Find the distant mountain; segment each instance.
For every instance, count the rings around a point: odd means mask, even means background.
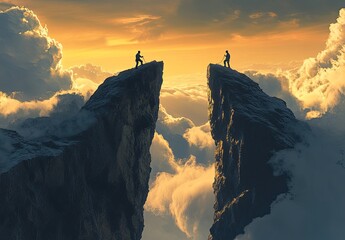
[[[274,170],[269,161],[275,152],[284,149],[293,148],[296,143],[301,141],[305,130],[309,129],[307,125],[297,120],[294,115],[287,107],[283,100],[269,96],[262,91],[256,83],[243,74],[231,69],[211,64],[208,68],[209,101],[210,107],[210,119],[212,134],[216,144],[216,175],[213,187],[216,195],[214,223],[210,231],[210,240],[230,240],[244,232],[244,227],[248,225],[254,218],[263,216],[270,213],[270,206],[277,196],[288,191],[288,176],[285,172],[280,175],[274,174]]]
[[[138,70],[133,69],[122,72],[117,76],[107,78],[86,104],[74,117],[64,121],[54,122],[46,118],[30,119],[20,129],[31,135],[30,139],[9,130],[0,129],[0,239],[13,240],[91,240],[140,239],[143,228],[143,206],[147,196],[151,158],[149,150],[154,134],[158,114],[160,89],[162,82],[163,62],[152,62],[141,66]]]

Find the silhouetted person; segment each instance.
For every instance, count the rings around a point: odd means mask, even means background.
[[[136,70],[138,67],[139,61],[141,66],[143,64],[143,61],[140,59],[144,57],[140,55],[140,51],[138,51],[138,53],[136,55],[136,60],[135,58],[136,64],[136,68],[135,66]]]
[[[226,54],[224,56],[225,58],[224,63],[224,67],[226,67],[226,64],[230,69],[230,62],[229,64],[230,60],[230,52],[229,54],[228,50],[226,50]]]

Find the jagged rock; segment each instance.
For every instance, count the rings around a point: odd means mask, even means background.
[[[216,144],[216,173],[213,187],[216,196],[214,221],[209,239],[216,240],[230,240],[244,232],[244,227],[250,223],[254,218],[263,216],[269,213],[271,203],[276,200],[277,196],[288,191],[288,177],[286,173],[276,176],[272,167],[268,162],[276,151],[293,147],[298,142],[302,140],[302,129],[309,128],[296,119],[283,100],[269,96],[262,91],[257,84],[246,76],[234,70],[211,64],[208,69],[208,76],[210,113],[210,119],[212,134]]]
[[[45,134],[30,140],[26,140],[13,131],[0,130],[0,239],[13,240],[107,240],[140,239],[143,228],[143,206],[147,196],[151,157],[149,151],[155,128],[155,123],[158,117],[159,95],[162,82],[163,62],[153,62],[143,66],[136,70],[132,69],[122,72],[117,76],[106,79],[78,114],[73,118],[47,128],[47,119],[38,120],[31,131],[40,126],[40,121],[45,123]]]

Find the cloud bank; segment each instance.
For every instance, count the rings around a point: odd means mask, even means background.
[[[345,12],[345,8],[340,10],[337,22],[330,25],[330,33],[327,41],[325,50],[321,51],[316,57],[307,59],[296,73],[290,72],[289,81],[291,93],[302,103],[303,108],[308,109],[307,118],[311,118],[319,116],[330,110],[339,103],[339,101],[345,90]]]
[[[334,0],[330,1],[322,0],[317,2],[310,0],[300,1],[296,0],[282,1],[271,1],[259,0],[251,3],[235,0],[218,0],[214,2],[206,0],[190,0],[186,1],[174,0],[169,1],[147,0],[109,1],[110,0],[89,1],[85,4],[85,0],[65,1],[63,5],[68,4],[70,11],[61,11],[64,9],[59,0],[6,0],[15,4],[28,6],[45,12],[56,19],[61,19],[61,24],[66,25],[73,21],[77,28],[84,29],[86,21],[89,28],[95,31],[101,31],[108,36],[108,44],[112,46],[135,43],[139,41],[156,40],[160,37],[175,31],[180,34],[205,32],[216,34],[218,38],[227,39],[233,34],[251,35],[263,32],[271,32],[275,30],[298,28],[300,26],[308,26],[327,21],[336,15],[336,10],[344,6],[342,0]],[[124,41],[120,41],[110,33],[115,28],[129,38]],[[54,12],[49,9],[59,10]]]
[[[295,114],[298,118],[307,119],[318,118],[333,111],[336,106],[343,100],[345,91],[345,7],[339,11],[339,16],[336,23],[329,25],[330,33],[326,43],[325,49],[319,53],[313,58],[306,59],[299,68],[286,71],[279,70],[273,74],[264,74],[254,71],[249,71],[245,73],[258,83],[263,90],[270,95],[278,97],[286,101],[288,106]]]
[[[174,159],[170,153],[164,164],[169,163],[170,166],[165,166],[164,171],[158,173],[154,181],[151,185],[150,190],[145,207],[146,211],[153,213],[158,217],[163,216],[170,215],[179,229],[186,234],[187,238],[200,239],[206,239],[209,233],[209,228],[212,222],[214,197],[213,192],[212,185],[214,178],[214,165],[206,166],[198,164],[193,156],[185,162]],[[149,231],[152,227],[146,221],[146,230]],[[158,163],[153,163],[154,171]],[[170,172],[166,170],[168,168]]]
[[[73,74],[73,78],[76,79],[88,79],[98,84],[102,83],[106,78],[114,74],[112,74],[103,70],[102,67],[93,65],[89,63],[90,64],[81,65],[72,67],[68,70],[71,70]]]
[[[47,116],[57,116],[57,111],[60,111],[59,116],[65,115],[80,110],[75,108],[71,110],[71,106],[80,108],[96,89],[102,78],[104,79],[111,74],[105,72],[99,67],[88,64],[84,66],[78,66],[67,70],[62,68],[62,45],[48,35],[48,28],[42,26],[37,16],[29,9],[22,7],[9,6],[9,4],[2,4],[1,7],[7,10],[0,10],[0,112],[0,127],[5,128],[10,128],[16,126],[27,118]]]
[[[176,117],[183,117],[191,119],[194,123],[198,125],[203,124],[208,121],[208,114],[206,110],[208,108],[207,89],[206,85],[196,85],[190,84],[189,86],[171,87],[165,87],[162,89],[160,98],[162,104],[169,113]]]
[[[192,120],[182,117],[175,117],[169,114],[163,106],[160,106],[159,118],[158,118],[156,131],[151,148],[152,161],[151,164],[152,169],[150,183],[150,190],[145,207],[145,227],[143,235],[145,239],[152,239],[163,235],[165,239],[171,240],[180,235],[179,239],[206,239],[213,219],[213,206],[214,198],[212,186],[214,179],[214,166],[213,164],[214,142],[210,134],[210,127],[208,123],[198,126],[195,125]],[[157,231],[156,227],[158,221],[163,228]],[[174,223],[176,226],[164,227],[170,223]]]
[[[297,145],[294,149],[277,152],[271,162],[277,173],[284,171],[289,173],[291,177],[289,194],[281,195],[271,207],[271,214],[255,220],[245,228],[245,234],[239,235],[235,240],[269,240],[308,239],[321,240],[325,239],[340,240],[344,238],[345,234],[344,226],[345,222],[345,193],[343,185],[345,178],[345,134],[344,119],[345,99],[344,95],[345,71],[345,9],[341,9],[337,22],[330,25],[330,34],[326,44],[326,48],[314,58],[307,59],[297,71],[290,71],[287,75],[290,93],[297,98],[305,112],[307,118],[313,118],[308,121],[312,130],[305,143]],[[278,78],[272,77],[275,84]],[[282,91],[276,86],[277,93]],[[271,91],[275,88],[270,85]]]
[[[48,30],[40,24],[38,17],[31,11],[25,8],[17,7],[12,7],[4,11],[0,11],[0,40],[1,44],[0,51],[0,90],[5,93],[10,95],[20,100],[47,99],[59,91],[70,89],[72,85],[71,73],[63,70],[61,65],[62,53],[62,46],[56,41],[48,36]]]
[[[290,183],[290,193],[287,195],[282,195],[271,207],[271,214],[255,220],[245,228],[245,234],[237,237],[236,240],[271,240],[278,239],[282,240],[295,239],[299,240],[306,239],[322,240],[325,239],[340,240],[344,238],[345,232],[344,226],[345,222],[345,208],[344,204],[345,200],[345,191],[342,183],[345,181],[345,165],[344,152],[345,148],[344,133],[339,136],[329,133],[331,126],[327,125],[320,128],[313,127],[313,134],[309,137],[307,146],[302,144],[298,146],[293,150],[289,150],[278,153],[272,163],[277,169],[277,171],[286,171],[290,172],[292,179]]]

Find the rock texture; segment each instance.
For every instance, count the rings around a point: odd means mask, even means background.
[[[114,77],[107,78],[74,119],[63,122],[48,128],[45,135],[28,141],[13,131],[1,130],[2,140],[0,151],[2,155],[0,163],[0,239],[13,240],[105,240],[140,239],[143,228],[143,206],[147,196],[151,157],[149,151],[155,128],[155,124],[158,115],[159,95],[162,82],[163,62],[151,62],[135,70],[127,70]],[[8,146],[4,146],[5,139]]]
[[[268,162],[275,152],[284,149],[293,147],[301,138],[302,129],[307,127],[293,117],[293,113],[287,108],[284,101],[274,97],[270,97],[261,90],[258,85],[246,76],[234,70],[211,64],[208,69],[208,75],[210,115],[212,134],[216,144],[216,175],[213,187],[216,196],[214,221],[209,239],[216,240],[232,240],[239,234],[243,233],[244,227],[250,223],[254,218],[264,216],[270,212],[270,206],[279,194],[288,192],[288,177],[286,173],[276,177],[272,167]]]

